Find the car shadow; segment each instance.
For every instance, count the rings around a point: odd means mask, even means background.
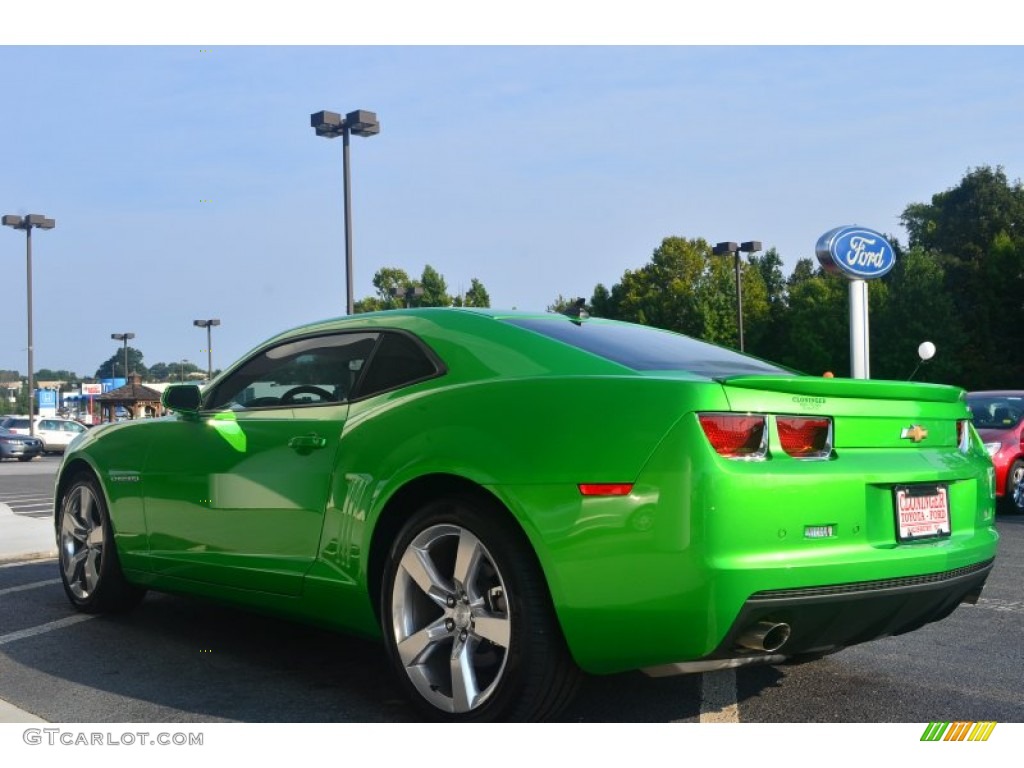
[[[0,660],[0,697],[53,722],[415,722],[421,719],[395,681],[380,643],[273,618],[196,598],[152,593],[130,614],[97,617],[4,645]],[[639,673],[584,678],[575,700],[558,717],[559,722],[699,722],[701,675],[651,678]],[[58,583],[4,597],[22,601],[23,623],[32,626],[75,615]],[[20,578],[23,582],[54,578],[54,563],[34,564]]]

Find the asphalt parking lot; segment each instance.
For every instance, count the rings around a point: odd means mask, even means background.
[[[74,612],[63,594],[55,559],[10,560],[0,567],[0,697],[23,712],[54,722],[405,722],[417,719],[391,678],[382,647],[376,643],[314,629],[189,598],[152,594],[130,615],[93,618]],[[564,720],[572,722],[837,722],[1024,721],[1024,648],[1019,640],[1024,633],[1024,517],[999,517],[1002,548],[979,605],[961,607],[947,619],[907,635],[858,646],[801,666],[765,667],[653,680],[639,673],[589,678]],[[0,464],[0,537],[13,518],[47,531],[52,475],[58,461],[52,458],[27,464]]]

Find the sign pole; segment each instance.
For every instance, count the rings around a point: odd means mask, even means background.
[[[869,352],[868,291],[867,280],[880,278],[889,272],[895,265],[895,252],[884,236],[876,231],[856,226],[836,227],[821,236],[816,245],[816,255],[823,269],[834,274],[840,274],[849,280],[849,305],[851,378],[866,379],[870,377]]]
[[[868,313],[868,288],[866,280],[850,280],[849,285],[850,352],[851,364],[851,377],[858,379],[870,379]]]

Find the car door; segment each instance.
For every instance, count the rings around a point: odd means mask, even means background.
[[[87,428],[77,422],[66,420],[61,422],[61,428],[62,450],[66,450],[72,441],[81,434],[87,431]]]
[[[42,419],[36,423],[36,436],[43,441],[45,451],[50,451],[63,450],[63,440],[59,421],[52,419]]]
[[[302,577],[316,557],[340,438],[348,411],[348,396],[377,340],[377,333],[335,333],[294,339],[263,349],[239,365],[211,391],[205,394],[199,416],[176,415],[161,426],[147,456],[143,478],[149,555],[153,570],[164,575],[230,587],[291,595],[300,594]]]

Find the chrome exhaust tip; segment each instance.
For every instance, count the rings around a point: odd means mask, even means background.
[[[790,639],[791,629],[787,623],[762,621],[744,631],[737,640],[738,644],[746,649],[771,653],[781,648]]]

